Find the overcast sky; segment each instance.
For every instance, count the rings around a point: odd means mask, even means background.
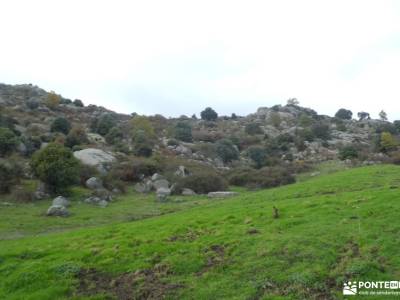
[[[301,105],[313,108],[320,113],[332,115],[341,107],[349,108],[355,113],[364,109],[376,117],[380,110],[386,110],[390,119],[400,119],[400,1],[373,0],[314,0],[237,1],[145,0],[138,1],[40,0],[1,0],[0,83],[31,83],[73,99],[80,98],[86,103],[101,105],[123,113],[160,114],[171,116],[198,114],[204,107],[211,106],[221,114],[235,114],[243,115],[254,112],[259,107],[285,103],[288,98],[297,97]]]

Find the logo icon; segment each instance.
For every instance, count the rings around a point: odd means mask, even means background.
[[[343,288],[343,295],[357,295],[357,286],[356,282],[354,282],[348,281],[350,282],[345,282]]]

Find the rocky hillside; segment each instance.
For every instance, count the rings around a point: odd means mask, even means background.
[[[85,182],[96,171],[109,190],[121,190],[126,183],[136,183],[138,190],[146,192],[152,188],[145,185],[155,173],[161,173],[169,182],[164,188],[175,188],[179,191],[202,193],[221,190],[229,184],[251,187],[267,187],[293,182],[293,174],[307,170],[314,164],[325,161],[340,159],[350,165],[400,161],[398,149],[399,122],[387,122],[385,113],[381,112],[381,120],[371,120],[368,113],[359,112],[355,120],[351,111],[340,109],[334,117],[321,115],[309,108],[301,107],[296,99],[290,99],[286,106],[260,107],[256,113],[245,116],[220,116],[211,108],[205,109],[199,116],[166,118],[161,115],[147,116],[119,114],[95,105],[86,105],[79,99],[71,100],[33,85],[12,85],[0,84],[0,161],[5,174],[11,169],[21,171],[12,178],[2,175],[4,184],[0,192],[10,192],[13,186],[18,186],[21,178],[47,180],[47,186],[51,180],[42,174],[32,161],[36,153],[44,152],[48,145],[57,144],[68,152],[88,168],[81,169],[79,175],[81,182]],[[216,182],[217,177],[224,181],[209,189]]]

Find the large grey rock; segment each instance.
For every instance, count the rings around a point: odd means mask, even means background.
[[[239,194],[236,192],[223,191],[219,191],[217,192],[212,192],[208,193],[208,197],[211,198],[225,198],[235,196]]]
[[[93,190],[100,189],[104,188],[103,187],[102,181],[99,179],[95,177],[90,177],[86,182],[86,187]]]
[[[97,189],[93,192],[92,196],[94,196],[100,198],[102,200],[109,201],[107,202],[112,201],[112,196],[113,196],[111,192],[106,189],[102,188],[101,189]]]
[[[69,213],[66,207],[65,206],[57,205],[51,205],[47,211],[47,216],[59,216],[64,217],[69,216]]]
[[[153,182],[153,186],[155,190],[158,190],[160,188],[164,188],[168,189],[169,188],[169,184],[168,180],[162,179],[158,180],[157,180]]]
[[[54,198],[52,204],[54,206],[61,206],[68,207],[70,204],[69,200],[66,198],[62,196],[57,196],[59,197]]]
[[[182,191],[182,195],[188,196],[195,195],[197,194],[192,190],[188,188],[184,188]]]
[[[188,156],[192,155],[192,150],[189,148],[182,145],[178,145],[178,146],[174,148],[174,151],[178,153],[179,154],[186,155]]]
[[[166,202],[171,193],[171,190],[168,188],[161,187],[157,189],[156,194],[158,201],[162,202]]]
[[[152,187],[152,183],[150,182],[143,182],[135,184],[134,188],[136,192],[143,193],[149,193],[151,191]]]
[[[113,155],[109,153],[99,149],[91,148],[90,148],[74,152],[74,156],[79,160],[80,160],[82,164],[95,167],[101,172],[106,172],[106,169],[104,167],[105,164],[109,164],[115,161],[116,159]]]

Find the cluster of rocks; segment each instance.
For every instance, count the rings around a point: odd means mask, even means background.
[[[107,207],[110,201],[111,203],[112,199],[112,193],[105,189],[102,182],[99,178],[95,177],[92,177],[87,180],[85,184],[88,189],[92,190],[92,195],[84,200],[85,203],[96,205],[102,207]]]
[[[137,192],[142,193],[148,193],[152,191],[156,191],[157,198],[160,202],[164,202],[167,200],[168,196],[170,196],[173,190],[174,186],[170,184],[170,182],[161,175],[157,173],[154,173],[151,178],[145,179],[141,182],[136,184],[134,188]]]

